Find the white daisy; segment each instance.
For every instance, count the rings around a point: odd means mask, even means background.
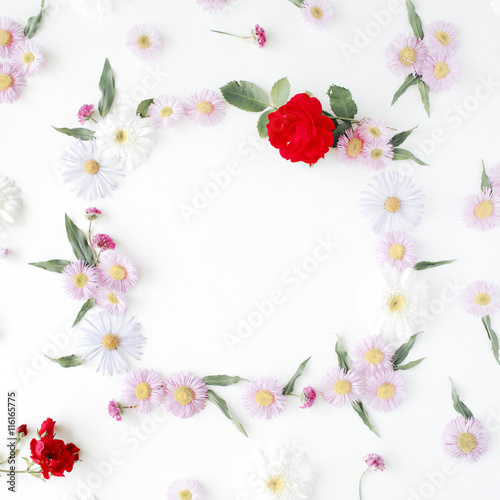
[[[93,17],[108,16],[112,14],[114,9],[112,0],[73,0],[73,5],[81,12],[89,16]]]
[[[20,191],[14,180],[6,176],[0,175],[0,230],[5,228],[9,225],[13,223],[19,212],[21,205],[21,200]]]
[[[13,50],[12,60],[23,74],[27,76],[31,76],[37,73],[44,65],[44,55],[39,45],[31,40],[27,39],[21,43]]]
[[[153,130],[147,123],[147,120],[140,118],[133,113],[120,111],[116,111],[107,115],[104,120],[99,123],[96,133],[96,138],[100,144],[104,151],[105,156],[109,158],[118,157],[122,157],[125,166],[128,170],[143,163],[148,157],[154,142],[149,138]]]
[[[334,16],[332,5],[326,0],[306,0],[303,4],[301,11],[302,16],[306,22],[316,29],[321,30],[327,28]]]
[[[185,114],[181,103],[176,98],[166,95],[161,95],[155,98],[149,109],[149,117],[154,128],[159,129],[164,129],[173,125],[179,121]]]
[[[133,55],[142,61],[146,61],[152,59],[160,52],[162,44],[161,38],[159,33],[151,24],[141,23],[131,27],[126,36],[126,45]]]

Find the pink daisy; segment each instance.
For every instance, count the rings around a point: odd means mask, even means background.
[[[389,412],[395,410],[403,401],[407,394],[405,381],[403,377],[398,371],[387,370],[376,374],[367,380],[365,394],[368,404],[375,410],[383,412]]]
[[[480,421],[474,418],[467,419],[462,416],[459,416],[448,423],[444,430],[443,436],[444,448],[445,453],[454,458],[472,463],[476,462],[482,455],[488,451],[488,445],[491,439],[489,434],[484,428]]]
[[[334,16],[332,5],[326,0],[305,0],[302,7],[301,12],[302,16],[307,23],[316,29],[321,30],[327,28]]]
[[[422,71],[423,65],[426,60],[428,53],[427,49],[423,42],[415,36],[407,36],[403,34],[399,34],[388,48],[386,52],[388,63],[388,67],[395,75],[406,77],[411,74],[416,75],[420,75]]]
[[[12,61],[24,75],[31,76],[39,72],[44,64],[44,56],[40,47],[37,43],[28,39],[20,43],[14,50],[12,54]]]
[[[12,53],[19,43],[25,39],[23,28],[17,23],[10,18],[6,17],[0,17],[0,58],[9,59],[12,57]]]
[[[9,61],[0,64],[0,103],[11,103],[17,100],[20,96],[25,85],[24,77],[20,70],[16,65]]]
[[[208,89],[205,89],[201,91],[193,93],[188,99],[188,103],[185,107],[185,111],[187,116],[196,123],[202,126],[211,126],[215,125],[221,121],[225,114],[224,110],[225,106],[224,101],[220,95]]]
[[[493,192],[494,191],[499,194],[500,194],[500,163],[495,163],[491,168],[488,174],[488,175]]]
[[[414,267],[417,261],[417,249],[416,240],[407,234],[401,231],[392,231],[383,235],[378,244],[377,249],[377,255],[379,263],[382,267],[387,264],[401,271],[409,267]]]
[[[149,106],[149,117],[153,126],[157,129],[165,129],[177,123],[184,115],[184,110],[178,99],[166,95],[162,95],[155,98],[153,103]]]
[[[126,45],[133,55],[143,61],[149,60],[155,57],[160,52],[162,44],[161,38],[157,30],[150,24],[141,23],[133,26],[128,32],[126,36]]]
[[[64,291],[72,298],[79,300],[86,300],[92,297],[97,293],[98,281],[95,269],[91,267],[84,261],[80,260],[67,265],[62,271]]]
[[[226,6],[230,4],[231,0],[196,0],[197,5],[199,5],[202,9],[211,13],[216,13],[221,11]]]
[[[365,143],[361,155],[360,154],[361,163],[371,169],[377,171],[383,169],[391,163],[394,156],[393,145],[382,139],[373,139]]]
[[[475,316],[480,317],[490,316],[496,313],[500,308],[500,290],[495,284],[482,281],[476,281],[468,286],[465,290],[463,297],[465,303],[467,307],[467,312]]]
[[[272,378],[262,378],[248,382],[243,391],[242,396],[243,407],[248,411],[252,417],[270,419],[282,413],[285,407],[287,398],[283,394],[283,386],[279,384],[277,380]]]
[[[308,408],[312,407],[313,406],[317,396],[316,392],[313,387],[309,386],[308,386],[304,388],[300,397],[301,409]]]
[[[350,353],[353,365],[356,370],[366,376],[370,377],[385,371],[389,371],[393,369],[392,362],[392,358],[395,354],[395,350],[389,342],[380,336],[372,336],[361,339]]]
[[[363,392],[364,382],[360,374],[353,370],[346,371],[339,367],[332,367],[322,378],[320,387],[320,391],[325,401],[333,406],[340,407],[351,404],[359,399]]]
[[[428,56],[422,68],[422,79],[428,86],[431,91],[440,92],[448,90],[459,78],[461,74],[458,64],[453,57],[448,56],[444,56],[440,54],[434,54]]]
[[[168,489],[166,499],[169,500],[203,500],[203,494],[202,489],[199,482],[189,479],[179,479],[170,484]]]
[[[113,400],[111,400],[108,405],[108,414],[114,419],[118,421],[122,421],[122,409],[120,403]]]
[[[500,224],[500,194],[495,193],[489,188],[485,188],[481,193],[469,195],[464,201],[462,208],[462,216],[468,228],[484,231],[492,229]]]
[[[97,270],[102,286],[111,290],[124,293],[134,287],[138,280],[138,269],[134,263],[124,256],[114,252],[107,252],[101,256],[100,261],[97,267]]]
[[[153,370],[142,369],[129,372],[123,381],[122,394],[122,400],[125,405],[137,408],[139,412],[145,414],[149,413],[155,408],[160,406],[163,401],[165,393],[165,382],[159,373]]]
[[[77,115],[78,120],[82,126],[83,124],[84,126],[85,121],[92,119],[93,109],[94,111],[94,105],[82,105],[79,109]]]
[[[359,122],[357,129],[356,129],[360,138],[364,141],[370,141],[375,139],[379,139],[388,142],[391,136],[391,130],[386,124],[381,121],[373,119],[365,118]]]
[[[203,380],[199,377],[190,372],[184,372],[180,371],[171,375],[166,384],[166,408],[168,412],[181,418],[187,418],[192,417],[204,409],[206,405],[207,395],[208,390]]]
[[[442,21],[438,21],[431,24],[424,30],[425,38],[430,50],[446,55],[451,55],[455,53],[459,45],[457,28],[451,23]]]
[[[364,146],[364,141],[360,137],[357,130],[350,128],[344,134],[339,137],[336,147],[339,160],[348,165],[351,165],[361,158]]]
[[[119,292],[99,287],[95,296],[96,306],[105,311],[109,314],[117,314],[121,315],[125,313],[127,309],[127,300],[124,294]]]

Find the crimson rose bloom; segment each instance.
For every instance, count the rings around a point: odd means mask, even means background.
[[[276,111],[269,114],[269,122],[267,126],[270,144],[279,150],[282,157],[293,162],[301,161],[310,164],[314,164],[327,153],[334,142],[333,132],[335,125],[333,121],[326,116],[322,115],[322,107],[319,100],[304,93],[296,95]]]
[[[31,459],[41,467],[44,479],[48,479],[52,476],[57,476],[64,477],[64,471],[71,472],[75,461],[79,460],[79,448],[72,443],[67,444],[63,441],[58,439],[54,439],[54,428],[55,422],[51,419],[47,419],[42,425],[39,432],[40,440],[32,439],[30,444],[31,454]]]

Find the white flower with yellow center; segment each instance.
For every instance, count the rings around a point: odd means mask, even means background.
[[[16,185],[15,181],[8,177],[0,175],[0,230],[4,229],[14,222],[19,212],[21,205],[21,197],[19,188]]]
[[[303,5],[301,10],[302,16],[307,23],[316,29],[321,30],[327,28],[334,16],[332,5],[326,0],[306,0]]]

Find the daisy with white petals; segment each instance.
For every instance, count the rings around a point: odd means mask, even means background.
[[[127,406],[136,408],[141,413],[146,414],[151,412],[154,408],[158,407],[162,404],[165,393],[165,382],[159,373],[154,370],[141,369],[130,372],[126,375],[122,388],[122,403]]]
[[[362,154],[360,155],[361,163],[372,170],[378,171],[390,165],[394,157],[394,153],[392,144],[382,139],[374,139],[365,143]]]
[[[155,98],[149,109],[149,118],[154,128],[159,129],[165,129],[177,123],[184,115],[184,109],[178,99],[165,95],[161,95]]]
[[[431,50],[446,55],[454,54],[457,50],[459,45],[457,28],[451,23],[442,21],[438,21],[431,24],[424,29],[424,37]]]
[[[368,377],[372,376],[380,372],[393,369],[392,358],[395,354],[395,350],[389,342],[380,336],[371,336],[358,342],[350,354],[352,359],[353,367],[361,373]]]
[[[198,481],[193,480],[189,479],[178,479],[171,484],[168,489],[166,499],[169,500],[203,500],[203,492],[201,486]]]
[[[161,38],[157,30],[152,25],[141,23],[133,26],[128,32],[126,38],[126,45],[133,55],[143,61],[149,60],[155,57],[160,52],[162,44]]]
[[[351,404],[359,399],[363,392],[364,386],[364,381],[360,374],[353,370],[346,371],[339,367],[333,367],[323,376],[320,387],[321,393],[326,402],[334,406],[339,407]]]
[[[406,383],[403,377],[399,371],[389,370],[381,372],[368,379],[365,392],[365,397],[368,403],[374,410],[384,412],[390,412],[397,409],[406,397],[407,393],[406,388]]]
[[[20,191],[14,180],[6,176],[0,175],[0,230],[4,229],[14,222],[18,214],[21,207],[21,198]]]
[[[326,0],[306,0],[303,5],[301,10],[302,16],[307,23],[316,29],[321,30],[327,28],[334,16],[332,5]]]
[[[32,40],[26,39],[27,40],[22,42],[14,49],[12,56],[12,61],[25,76],[32,76],[40,71],[44,64],[44,55],[39,45]]]
[[[225,114],[225,102],[219,94],[207,89],[201,90],[203,91],[193,93],[188,99],[188,102],[185,107],[185,112],[189,119],[202,126],[212,126],[218,124],[223,118]]]
[[[95,296],[96,306],[109,314],[117,314],[121,315],[125,313],[127,309],[127,300],[125,295],[115,290],[107,289],[100,286]]]
[[[417,249],[416,240],[407,234],[401,231],[392,231],[382,236],[377,247],[377,257],[379,262],[382,267],[387,264],[401,271],[409,267],[414,267],[417,262]]]
[[[483,317],[495,314],[500,308],[500,291],[498,286],[493,283],[481,281],[475,281],[475,282],[466,287],[463,297],[467,308],[468,313],[478,317]]]
[[[64,289],[71,298],[79,300],[86,300],[93,297],[97,291],[98,283],[97,276],[94,268],[88,265],[86,262],[80,260],[75,262],[71,263],[64,267],[62,273]]]
[[[422,68],[422,81],[434,92],[440,92],[445,91],[452,87],[455,82],[460,78],[461,72],[457,62],[453,57],[438,53],[433,55],[428,56]]]
[[[134,287],[138,280],[139,276],[139,272],[137,266],[128,258],[112,250],[101,255],[99,263],[96,268],[102,286],[112,291],[116,291],[122,294],[127,292]]]
[[[93,17],[110,16],[113,12],[113,4],[112,0],[73,0],[73,4],[78,10],[86,15]]]
[[[356,129],[358,133],[360,138],[364,141],[369,141],[373,140],[378,139],[388,142],[391,136],[391,130],[386,124],[379,120],[367,118],[363,118],[365,119],[360,120],[358,127]]]

